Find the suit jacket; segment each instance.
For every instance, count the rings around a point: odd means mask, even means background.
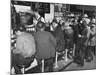
[[[44,31],[38,31],[38,33],[37,31],[35,35],[36,45],[36,51],[37,49],[36,53],[36,57],[39,59],[47,59],[53,57],[55,57],[55,52],[56,40],[50,32]]]
[[[87,27],[86,28],[85,27],[81,33],[82,37],[80,38],[81,40],[80,41],[82,42],[83,46],[87,46],[88,44],[89,39],[90,35],[90,29],[91,28]]]
[[[64,33],[61,29],[61,27],[59,25],[52,33],[56,39],[57,40],[57,44],[56,47],[57,51],[63,51],[65,46]]]

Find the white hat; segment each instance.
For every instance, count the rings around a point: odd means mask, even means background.
[[[88,25],[90,23],[90,19],[86,18],[85,20]]]
[[[45,19],[42,17],[41,16],[41,21],[45,23]]]
[[[92,19],[92,23],[96,23],[96,19]]]
[[[85,13],[83,17],[87,18],[89,16],[86,14]]]

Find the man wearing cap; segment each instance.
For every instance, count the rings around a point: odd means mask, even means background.
[[[52,29],[54,30],[51,31],[54,37],[56,38],[57,42],[56,50],[59,52],[65,51],[64,50],[65,42],[64,38],[64,34],[61,27],[58,23],[56,19],[55,18],[52,22]]]
[[[67,55],[70,59],[70,54],[72,57],[72,53],[71,53],[73,49],[74,43],[73,44],[74,36],[74,32],[72,28],[73,27],[71,27],[69,22],[65,22],[64,28],[64,32],[65,36],[64,34],[65,42],[65,46],[66,52],[65,57],[65,61],[67,61]]]
[[[56,40],[50,32],[44,31],[45,29],[45,24],[43,22],[39,21],[37,24],[37,31],[35,35],[36,45],[36,51],[37,49],[36,53],[36,57],[38,61],[39,64],[41,64],[41,60],[44,60],[44,64],[45,62],[49,68],[49,71],[53,71],[53,59],[55,56],[55,50],[56,44]]]
[[[88,42],[90,35],[90,28],[88,26],[88,22],[84,20],[82,24],[82,30],[78,35],[78,42],[76,44],[76,50],[77,50],[76,54],[76,58],[75,62],[79,64],[79,66],[84,66],[84,59],[86,59],[87,58],[86,53]]]

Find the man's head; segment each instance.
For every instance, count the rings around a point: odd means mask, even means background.
[[[40,21],[38,22],[36,28],[37,26],[37,30],[44,30],[45,28],[45,24],[42,22]]]
[[[58,25],[57,20],[54,19],[52,22],[52,26],[54,30]]]
[[[96,24],[96,19],[94,18],[93,17],[91,22],[94,24]]]
[[[64,20],[60,20],[59,24],[60,23],[61,26],[64,22]]]
[[[23,26],[18,27],[15,31],[17,36],[21,35],[22,33],[26,31],[26,28]]]
[[[82,27],[87,27],[88,25],[88,23],[84,20],[82,24]]]
[[[88,16],[89,15],[85,14],[84,13],[83,18],[88,18]]]
[[[69,22],[65,22],[64,26],[65,28],[69,27],[70,23]]]
[[[29,25],[33,24],[33,15],[31,11],[30,12],[28,11],[26,12],[21,12],[20,15],[20,23],[23,25],[27,25],[25,24]]]

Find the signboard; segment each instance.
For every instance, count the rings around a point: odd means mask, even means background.
[[[32,8],[30,6],[26,6],[18,5],[14,5],[16,12],[24,12],[30,10]]]

